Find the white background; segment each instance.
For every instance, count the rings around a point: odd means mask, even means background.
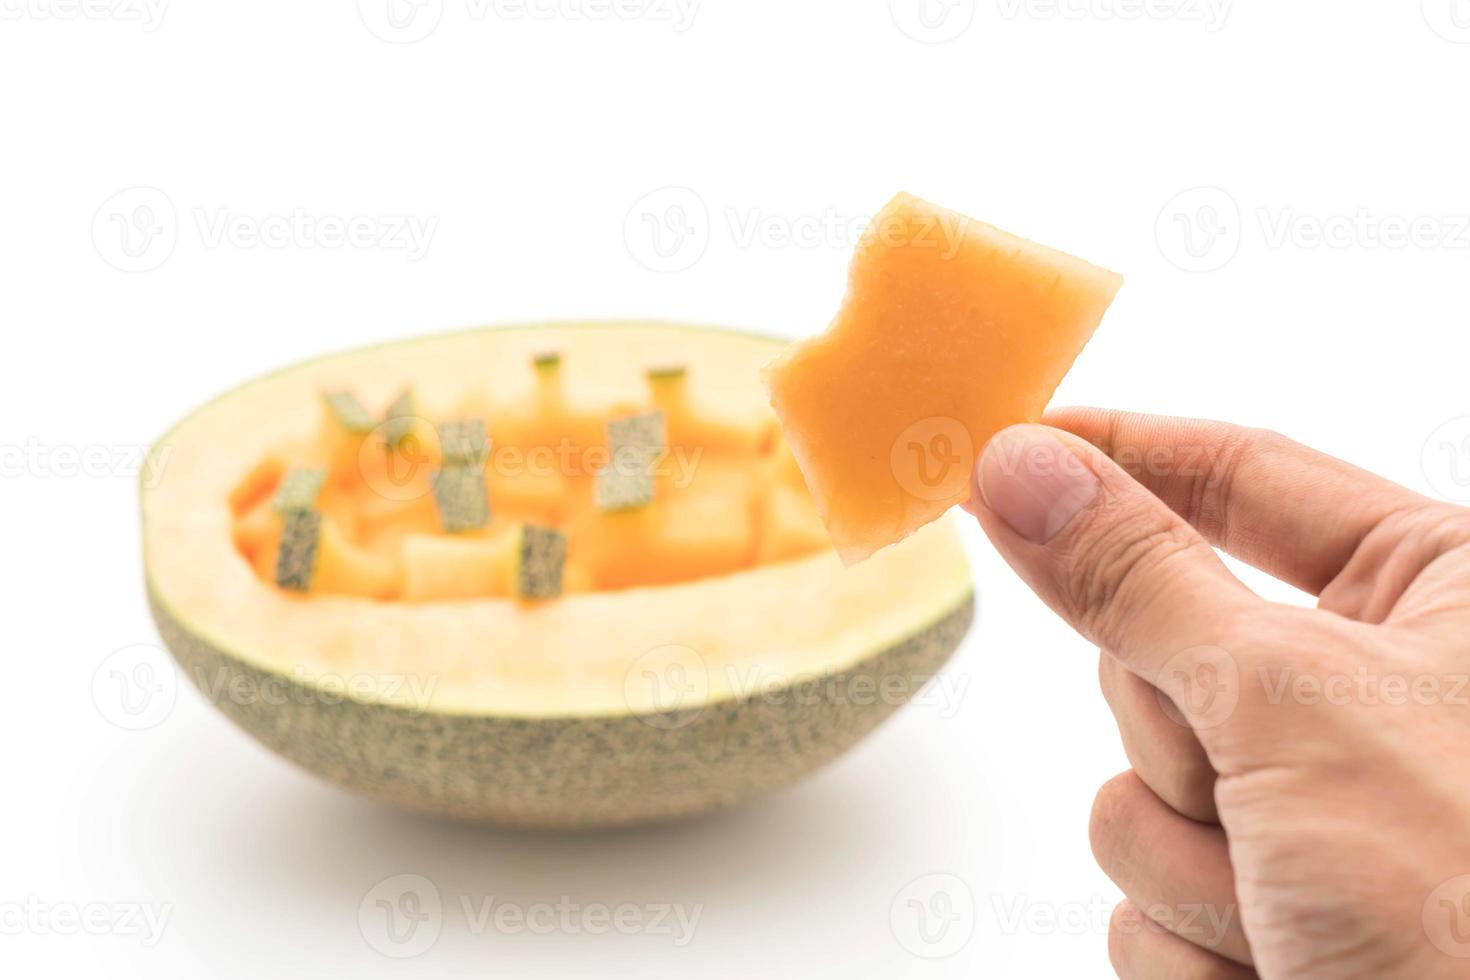
[[[932,0],[924,18],[912,0],[639,0],[608,9],[431,0],[392,27],[380,0],[250,3],[0,0],[0,300],[5,612],[4,800],[0,812],[0,973],[32,975],[610,977],[1105,977],[1105,920],[1116,892],[1092,866],[1084,828],[1095,786],[1126,765],[1095,681],[1095,652],[1052,618],[973,534],[981,615],[940,691],[810,782],[738,812],[670,828],[569,838],[529,837],[402,816],[327,788],[268,755],[167,674],[152,727],[129,732],[92,684],[99,670],[155,663],[158,640],[144,608],[131,454],[195,405],[241,380],[306,356],[418,332],[506,320],[643,315],[721,323],[802,337],[822,328],[838,302],[855,226],[903,188],[1124,272],[1128,284],[1057,400],[1218,417],[1275,428],[1431,493],[1470,498],[1469,283],[1470,2],[1297,2]],[[506,932],[464,916],[492,895],[497,902],[699,906],[695,936]],[[377,883],[400,873],[426,876],[445,905],[438,940],[414,961],[381,956],[358,923]],[[954,898],[950,933],[926,946],[908,901]],[[101,935],[67,934],[66,912],[92,906]],[[167,918],[159,937],[128,925],[139,906]],[[358,241],[333,245],[331,223],[356,218]],[[102,452],[80,476],[66,452]],[[406,217],[425,233],[416,245],[394,230]]]

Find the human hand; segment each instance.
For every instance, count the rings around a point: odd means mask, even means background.
[[[1095,856],[1127,898],[1114,911],[1108,944],[1114,967],[1123,978],[1432,977],[1470,975],[1470,580],[1470,510],[1436,502],[1271,433],[1220,424],[1088,410],[1048,414],[1048,426],[1012,426],[993,439],[978,464],[971,508],[1000,553],[1049,605],[1102,651],[1099,676],[1133,769],[1105,784],[1094,805],[1091,833]],[[1250,591],[1222,563],[1211,545],[1319,597],[1317,610],[1267,602]]]

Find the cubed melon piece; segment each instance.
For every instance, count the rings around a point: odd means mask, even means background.
[[[775,437],[776,422],[761,406],[732,405],[717,393],[701,392],[689,377],[687,367],[677,364],[651,366],[646,372],[651,402],[667,419],[667,440],[670,447],[691,451],[706,451],[739,455],[753,455],[764,451]]]
[[[1123,281],[1114,273],[907,195],[899,195],[872,221],[857,247],[843,308],[825,333],[790,348],[765,370],[771,401],[828,531],[844,562],[850,564],[906,537],[970,495],[970,475],[978,453],[996,432],[1014,423],[1037,420],[1059,383],[1091,336]]]
[[[518,528],[509,526],[496,536],[448,536],[440,534],[412,534],[405,538],[403,544],[403,598],[410,601],[426,601],[510,595],[516,566],[515,551],[519,539]]]
[[[830,548],[830,541],[820,516],[805,488],[797,488],[777,483],[766,488],[762,497],[759,538],[754,560],[758,564],[775,563]]]
[[[403,549],[403,598],[412,601],[448,600],[512,595],[530,599],[554,597],[562,593],[566,546],[566,535],[555,529],[519,523],[506,525],[493,535],[458,536],[412,535],[405,539]]]
[[[400,575],[398,563],[393,557],[371,551],[355,544],[334,516],[316,510],[263,513],[253,510],[241,526],[249,529],[250,540],[242,543],[242,547],[258,574],[293,590],[360,596],[383,599],[394,597],[398,593]],[[271,535],[268,539],[261,538],[268,527]]]
[[[528,465],[517,471],[508,472],[504,475],[491,473],[487,479],[492,512],[498,515],[507,515],[513,518],[548,525],[559,525],[566,516],[569,504],[569,480],[561,473],[552,469]]]
[[[565,446],[579,448],[601,444],[606,406],[586,402],[584,393],[567,389],[563,360],[559,352],[545,351],[534,356],[531,365],[534,375],[534,393],[529,402],[518,401],[490,406],[491,434],[496,445],[512,447],[528,452],[559,451]]]
[[[629,510],[608,512],[595,509],[581,513],[574,523],[571,535],[572,559],[591,574],[600,588],[610,589],[671,583],[724,574],[749,565],[754,537],[754,465],[747,461],[709,457],[701,459],[692,470],[692,481],[685,475],[660,482],[658,495],[650,506]]]
[[[254,509],[257,504],[271,496],[287,470],[287,463],[282,456],[272,453],[260,459],[231,490],[228,500],[232,513],[238,517]]]
[[[399,590],[400,568],[394,559],[365,549],[353,543],[335,519],[329,516],[322,523],[319,555],[315,575],[311,582],[312,591],[385,599],[394,597]]]

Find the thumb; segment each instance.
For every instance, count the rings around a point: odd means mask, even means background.
[[[1228,571],[1206,540],[1090,443],[1060,430],[1029,424],[1008,427],[992,439],[975,467],[971,509],[1002,556],[1052,609],[1083,635],[1157,686],[1162,672],[1184,666],[1192,652],[1231,648],[1230,632],[1260,600]]]

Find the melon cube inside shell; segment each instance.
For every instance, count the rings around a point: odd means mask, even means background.
[[[272,499],[272,509],[281,514],[314,508],[326,478],[326,470],[319,468],[299,468],[290,471],[283,477]]]
[[[665,419],[662,412],[654,411],[649,413],[613,419],[607,424],[607,437],[610,459],[606,468],[598,474],[596,491],[598,508],[609,513],[644,506],[652,502],[654,493],[653,469],[666,449],[667,441]]]
[[[385,411],[383,424],[385,441],[389,447],[397,447],[413,430],[415,422],[415,401],[411,390],[405,389],[395,399]]]
[[[348,432],[363,434],[369,432],[377,425],[377,421],[351,390],[331,390],[323,393],[329,412],[338,424]]]
[[[563,592],[563,576],[567,551],[567,539],[565,534],[555,529],[528,524],[522,529],[517,578],[518,594],[527,598],[555,598]]]
[[[479,419],[460,419],[441,423],[437,428],[441,455],[446,464],[482,465],[487,461],[489,446],[484,420]]]
[[[284,514],[275,573],[276,582],[282,588],[294,591],[306,591],[310,588],[319,559],[323,514],[314,510],[294,509]]]
[[[490,511],[484,471],[476,465],[445,465],[434,473],[432,480],[435,503],[443,530],[454,533],[472,530],[486,526],[490,520]]]

